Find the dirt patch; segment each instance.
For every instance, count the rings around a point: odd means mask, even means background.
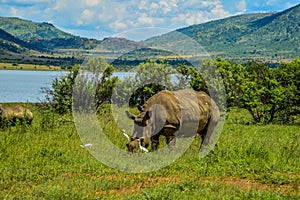
[[[136,180],[136,182],[130,184],[131,186],[108,190],[103,190],[96,192],[96,195],[111,196],[116,196],[119,200],[123,196],[141,192],[144,188],[154,188],[165,183],[171,183],[176,184],[182,181],[187,181],[186,179],[182,179],[179,177],[157,177],[153,176],[149,177],[144,177],[139,175],[133,176],[134,175],[123,176],[116,174],[108,174],[103,176],[92,176],[91,178],[92,180],[101,179],[105,179],[110,181],[119,180],[126,180],[129,176],[131,180]],[[237,177],[227,177],[223,178],[215,177],[197,177],[190,181],[193,181],[199,182],[199,184],[206,184],[211,183],[222,184],[227,186],[234,187],[238,188],[246,192],[253,190],[277,190],[283,193],[288,194],[300,194],[300,184],[286,184],[282,185],[274,184],[265,184],[253,179],[245,179]],[[75,174],[71,173],[64,173],[63,177],[71,178]],[[300,176],[297,174],[292,177],[297,178]]]
[[[238,178],[239,177],[229,177],[221,179],[219,178],[213,178],[209,177],[203,182],[209,183],[214,182],[227,185],[236,187],[240,188],[245,191],[248,192],[251,190],[279,190],[285,193],[299,193],[300,189],[300,185],[296,184],[287,184],[283,185],[269,184],[264,184],[254,180]]]
[[[144,180],[137,183],[136,183],[130,187],[129,188],[125,187],[124,188],[108,190],[96,192],[96,195],[109,195],[107,194],[119,196],[127,195],[140,192],[142,189],[150,187],[155,187],[157,186],[168,182],[177,183],[180,181],[180,178],[176,177],[149,177]],[[119,179],[123,178],[122,179],[125,177],[110,175],[106,175],[105,178],[108,180]]]

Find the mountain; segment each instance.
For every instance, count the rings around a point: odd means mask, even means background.
[[[283,58],[292,58],[299,56],[300,44],[300,4],[296,6],[281,12],[271,13],[246,14],[213,21],[184,28],[156,37],[151,38],[143,42],[152,47],[174,49],[183,52],[195,51],[194,53],[200,49],[200,44],[202,48],[202,55],[206,51],[212,55],[218,55],[231,58],[232,59],[243,59],[262,58],[266,59]],[[189,39],[191,44],[186,43]],[[193,42],[198,44],[192,44]]]
[[[1,29],[0,30],[0,49],[2,52],[7,51],[5,52],[10,52],[19,53],[24,52],[30,48],[28,44],[25,42],[17,38],[16,38],[10,34],[5,31]]]
[[[0,29],[2,29],[19,39],[27,42],[31,48],[44,52],[57,52],[55,51],[64,52],[64,50],[70,51],[68,49],[80,49],[89,50],[97,48],[102,50],[106,52],[112,51],[113,52],[121,50],[121,51],[126,52],[130,50],[136,49],[144,46],[137,42],[131,41],[124,38],[106,38],[103,40],[99,40],[79,37],[62,31],[55,27],[53,24],[44,22],[42,23],[38,23],[30,21],[17,18],[5,17],[0,17]]]
[[[37,38],[39,39],[43,39],[64,38],[72,38],[75,37],[71,34],[62,31],[57,28],[52,24],[47,22],[39,23],[34,22],[13,17],[0,17],[0,28],[4,30],[14,36],[20,39],[25,40]]]
[[[108,37],[110,38],[105,38],[101,41],[99,46],[97,47],[100,49],[102,49],[108,51],[114,51],[127,52],[135,50],[142,48],[146,48],[144,47],[148,46],[142,43],[129,40],[125,39],[127,38]]]
[[[4,30],[15,37],[26,42],[31,48],[44,52],[52,52],[56,49],[79,49],[77,48],[90,49],[95,48],[99,42],[99,41],[92,39],[78,37],[66,32],[62,31],[54,26],[53,24],[45,22],[39,23],[21,19],[12,17],[0,17],[0,28]]]
[[[281,12],[268,13],[246,14],[208,22],[179,29],[160,36],[154,37],[141,42],[130,41],[124,38],[107,38],[100,40],[79,37],[63,31],[57,28],[51,23],[38,23],[17,18],[0,17],[0,61],[21,62],[33,63],[37,60],[46,63],[49,61],[59,65],[65,60],[69,60],[71,64],[81,62],[87,54],[91,54],[100,55],[111,60],[117,59],[117,62],[121,65],[123,61],[133,62],[139,62],[150,57],[154,59],[171,59],[175,60],[189,58],[192,54],[198,61],[198,57],[220,56],[234,60],[243,59],[275,60],[290,59],[299,56],[300,48],[300,4],[296,6]]]

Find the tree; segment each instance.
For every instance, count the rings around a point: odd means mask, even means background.
[[[203,91],[207,93],[214,99],[221,110],[225,110],[226,106],[226,96],[225,89],[223,83],[222,77],[213,60],[207,59],[204,60],[200,61],[200,66],[197,70],[194,66],[190,66],[182,65],[178,67],[177,72],[182,75],[180,76],[179,77],[179,86],[185,86],[187,82],[188,83],[190,87],[196,91]]]
[[[132,95],[130,101],[132,105],[136,104],[140,104],[141,105],[145,103],[147,99],[148,99],[155,94],[162,90],[167,89],[172,89],[173,85],[171,81],[171,75],[172,75],[174,71],[172,67],[167,63],[162,62],[160,63],[156,63],[155,61],[151,60],[144,63],[141,63],[138,67],[135,78],[135,87],[136,89]]]
[[[283,111],[282,115],[286,117],[282,120],[288,121],[290,117],[288,116],[292,116],[299,115],[300,113],[300,106],[299,108],[300,102],[300,58],[296,58],[295,60],[289,63],[282,63],[277,71],[278,77],[277,79],[280,81],[281,85],[285,88],[289,88],[288,93],[286,94],[288,98],[285,103],[285,109]]]
[[[177,71],[180,75],[176,77],[179,79],[179,83],[178,85],[179,89],[187,87],[191,87],[193,89],[197,91],[206,91],[207,93],[207,88],[204,80],[200,73],[197,70],[197,69],[192,66],[182,65],[180,65],[177,69]]]
[[[69,73],[59,78],[55,78],[52,83],[52,88],[42,88],[42,90],[46,95],[46,99],[49,103],[50,102],[54,109],[55,110],[60,114],[64,114],[72,111],[72,99],[73,85],[79,72],[80,67],[79,65],[75,65],[69,72]]]
[[[240,86],[244,84],[245,78],[246,69],[243,65],[235,63],[231,63],[219,57],[215,61],[215,63],[222,76],[224,86],[226,91],[227,103],[228,107],[240,106],[240,100],[242,93],[241,88]]]
[[[76,103],[74,106],[75,109],[87,109],[91,110],[96,109],[97,111],[103,103],[110,102],[113,90],[118,80],[117,76],[113,76],[114,69],[112,65],[108,64],[106,60],[102,59],[94,58],[95,59],[90,59],[86,65],[82,67],[82,71],[77,78],[76,83],[74,89],[74,98],[76,98]]]
[[[246,68],[246,74],[244,82],[240,87],[242,92],[241,97],[241,102],[240,107],[247,109],[251,114],[253,118],[256,122],[271,123],[275,118],[279,118],[282,111],[285,110],[294,89],[294,87],[284,87],[278,79],[278,70],[270,68],[261,63],[249,62]]]
[[[54,109],[60,114],[64,114],[72,111],[72,107],[77,110],[84,109],[97,109],[105,102],[109,102],[112,94],[112,91],[116,84],[118,78],[112,76],[114,70],[113,66],[109,65],[104,59],[91,59],[87,64],[80,69],[80,65],[76,65],[70,70],[68,74],[60,78],[55,78],[52,84],[52,88],[44,88],[43,90],[46,94],[46,98],[48,102],[50,102]],[[75,99],[75,105],[73,100]]]

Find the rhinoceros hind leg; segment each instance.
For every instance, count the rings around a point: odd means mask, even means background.
[[[167,136],[166,138],[166,142],[168,146],[169,151],[170,150],[173,150],[175,146],[176,142],[176,138],[173,136]]]

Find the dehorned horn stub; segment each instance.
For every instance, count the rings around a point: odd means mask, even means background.
[[[133,120],[137,117],[136,116],[132,114],[128,111],[125,111],[128,118]]]

